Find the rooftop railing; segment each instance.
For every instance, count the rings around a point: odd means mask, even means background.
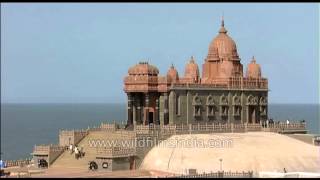
[[[51,152],[55,152],[62,151],[66,148],[65,147],[57,145],[35,145],[34,147],[33,154],[49,154]]]
[[[220,78],[216,78],[202,82],[200,82],[196,83],[187,78],[186,78],[181,77],[178,81],[179,82],[172,83],[172,87],[187,87],[192,88],[196,87],[211,88],[226,88],[230,89],[234,88],[247,89],[255,89],[253,88],[262,89],[267,89],[268,87],[268,80],[265,78],[254,78],[240,77]],[[157,84],[168,84],[168,86],[171,82],[167,81],[166,77],[155,77],[139,76],[135,77],[133,76],[129,76],[124,79],[124,81],[125,85],[129,85],[130,86],[126,86],[126,89],[131,90],[133,89],[131,88],[139,88],[134,86],[132,87],[130,85],[139,85],[139,86],[148,85],[148,87],[154,90],[158,89]]]
[[[137,134],[145,134],[152,133],[155,131],[159,131],[162,133],[172,134],[191,133],[214,132],[221,132],[225,133],[230,132],[243,132],[262,131],[277,132],[285,130],[306,130],[306,126],[305,123],[299,123],[281,124],[270,124],[266,127],[260,124],[252,124],[242,123],[238,124],[228,123],[223,124],[219,123],[215,123],[181,124],[158,125],[136,125],[134,128]]]
[[[22,167],[28,165],[32,163],[32,159],[22,159],[18,160],[8,160],[4,161],[4,163],[6,166],[7,167],[13,167],[17,166]]]
[[[208,81],[204,83],[183,83],[183,81],[172,85],[173,88],[181,87],[186,88],[184,87],[191,88],[199,88],[197,87],[204,88],[223,88],[232,89],[236,88],[243,89],[256,89],[254,88],[261,89],[267,89],[268,87],[268,83],[267,79],[263,78],[245,78],[239,77],[241,78],[218,78]]]
[[[180,178],[253,178],[253,171],[245,171],[241,172],[235,171],[237,172],[227,171],[220,171],[216,172],[204,173],[198,174],[194,174],[182,175],[166,176],[167,179],[167,177]]]

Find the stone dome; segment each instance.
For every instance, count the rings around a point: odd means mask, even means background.
[[[319,147],[312,145],[282,134],[267,132],[250,132],[246,133],[223,133],[201,134],[196,134],[174,135],[168,139],[163,141],[158,145],[150,150],[145,157],[140,167],[140,169],[181,174],[186,174],[188,169],[197,169],[197,173],[210,172],[216,172],[220,170],[238,172],[253,170],[257,172],[283,172],[283,167],[292,172],[320,172],[319,165]]]
[[[128,71],[129,75],[146,75],[157,76],[159,74],[159,70],[154,66],[147,63],[149,62],[139,62],[139,64],[137,64],[134,66],[130,68],[129,69]]]
[[[185,67],[185,72],[184,77],[187,78],[198,80],[199,76],[199,69],[197,64],[195,63],[194,58],[192,55],[190,62],[189,60],[189,64],[188,62]]]
[[[208,57],[206,58],[210,61],[218,60],[217,57],[220,58],[218,59],[224,58],[224,60],[240,60],[237,51],[237,49],[235,41],[229,36],[228,37],[227,31],[224,26],[224,20],[222,20],[222,24],[218,34],[212,41],[209,46]]]
[[[259,64],[257,64],[255,58],[253,57],[251,62],[252,63],[248,64],[246,76],[250,78],[260,78],[261,76],[261,69]]]
[[[179,76],[177,71],[173,65],[174,64],[172,64],[167,73],[167,79],[171,82],[177,82],[179,80]]]

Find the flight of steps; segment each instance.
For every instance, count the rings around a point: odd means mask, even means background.
[[[78,146],[80,150],[82,146],[85,153],[85,156],[81,158],[77,159],[75,157],[75,153],[71,154],[69,150],[67,150],[61,154],[58,158],[50,167],[51,168],[62,167],[67,168],[71,168],[88,169],[88,165],[89,161],[91,161],[95,159],[96,150],[92,148],[89,148],[88,140],[94,138],[95,134],[94,133],[90,133],[80,141],[77,146]]]
[[[96,155],[97,151],[96,148],[90,147],[89,142],[89,140],[94,140],[92,139],[99,140],[124,139],[128,139],[128,136],[124,136],[123,134],[119,133],[115,133],[111,131],[98,131],[94,132],[91,132],[79,142],[77,146],[81,149],[82,146],[85,153],[85,156],[77,160],[75,157],[74,153],[70,155],[70,151],[67,150],[60,155],[53,163],[50,167],[51,168],[59,167],[68,168],[88,169],[88,163],[91,161],[96,159]]]

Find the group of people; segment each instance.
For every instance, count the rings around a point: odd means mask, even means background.
[[[6,161],[0,160],[0,169],[6,168],[7,166],[5,162]]]
[[[69,145],[69,150],[72,155],[73,151],[75,154],[75,158],[78,159],[84,157],[85,154],[83,150],[83,148],[82,146],[80,150],[79,148],[76,144],[75,146],[72,144]]]
[[[265,127],[269,127],[269,125],[278,124],[280,124],[280,121],[275,122],[271,117],[270,119],[268,119],[262,122],[262,127],[267,128]],[[290,123],[289,120],[286,120],[286,124],[288,125]]]
[[[269,124],[274,124],[274,123],[273,119],[268,119],[262,122],[262,127],[267,128],[265,127],[269,127]]]
[[[48,166],[48,162],[44,159],[38,159],[38,168],[47,168]]]
[[[274,122],[274,120],[272,119],[268,119],[262,122],[262,124],[263,127],[269,127],[269,125],[278,124],[280,124],[280,121]],[[290,122],[288,118],[285,123],[287,126],[291,123]],[[300,120],[300,122],[301,124],[305,123],[305,120],[303,119],[304,120]]]

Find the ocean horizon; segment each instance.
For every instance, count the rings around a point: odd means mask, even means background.
[[[1,160],[12,160],[30,158],[34,145],[47,144],[58,144],[59,130],[85,129],[89,127],[97,127],[103,122],[109,122],[126,123],[126,103],[98,103],[1,103]],[[319,104],[299,104],[277,103],[269,104],[268,117],[272,118],[276,121],[284,121],[288,119],[292,121],[306,120],[308,133],[313,134],[320,134],[319,116]]]

